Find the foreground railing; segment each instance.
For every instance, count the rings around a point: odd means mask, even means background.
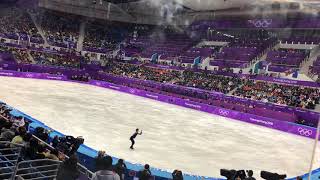
[[[39,179],[37,180],[43,179],[48,180],[55,179],[57,175],[61,162],[62,161],[58,161],[47,159],[42,159],[38,160],[22,161],[17,164],[16,169],[12,177],[14,177],[13,180],[19,179],[30,180],[34,180]]]
[[[13,178],[14,171],[15,173],[16,166],[20,157],[21,149],[21,145],[5,141],[0,141],[0,179],[10,179],[12,176]]]

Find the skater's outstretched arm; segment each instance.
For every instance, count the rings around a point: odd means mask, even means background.
[[[141,132],[140,131],[139,135],[142,135],[142,129]]]

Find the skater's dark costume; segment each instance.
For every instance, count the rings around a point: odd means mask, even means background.
[[[139,133],[137,129],[136,131],[130,138],[131,144],[130,148],[133,149],[133,145],[135,144],[135,140],[133,139],[135,139],[137,135],[141,135],[142,133],[142,131]]]

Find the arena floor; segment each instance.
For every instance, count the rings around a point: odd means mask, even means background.
[[[309,139],[262,127],[245,123],[222,117],[152,100],[102,88],[77,83],[4,77],[0,77],[0,100],[41,121],[53,128],[65,134],[76,136],[84,136],[85,144],[96,149],[106,150],[108,154],[119,157],[131,162],[148,163],[152,166],[168,170],[179,168],[184,172],[214,177],[220,177],[219,170],[223,168],[232,169],[251,169],[255,171],[255,176],[259,178],[259,170],[266,170],[286,174],[290,177],[303,174],[308,171],[313,145],[313,141]],[[135,151],[129,150],[130,143],[129,138],[136,128],[141,128],[144,134],[136,138]],[[319,167],[319,156],[317,156],[317,163],[314,168]]]

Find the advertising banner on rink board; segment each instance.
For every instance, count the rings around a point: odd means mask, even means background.
[[[164,102],[189,108],[206,112],[229,118],[234,119],[253,124],[270,128],[286,132],[293,134],[310,138],[315,138],[316,133],[316,129],[314,128],[296,124],[291,122],[281,121],[274,119],[259,116],[226,109],[220,108],[199,103],[190,101],[183,99],[175,97],[167,96],[159,94],[136,89],[123,86],[117,85],[111,83],[92,80],[90,84],[111,89],[136,95]]]
[[[64,76],[59,75],[55,75],[39,73],[18,72],[14,71],[4,70],[0,70],[0,76],[8,76],[13,77],[30,78],[41,79],[58,80],[66,80],[68,79]]]

